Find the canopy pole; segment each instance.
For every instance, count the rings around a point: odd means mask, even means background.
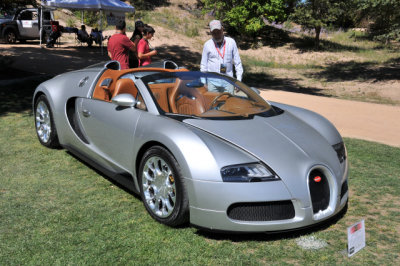
[[[42,35],[43,27],[43,6],[41,6],[40,17],[40,32],[39,30],[40,36],[40,46],[42,49],[42,37],[43,33]]]
[[[102,20],[102,16],[103,18],[102,14],[103,14],[102,10],[100,10],[100,26],[101,36],[100,34],[101,38],[101,55],[103,55],[103,36],[102,23],[103,25]]]

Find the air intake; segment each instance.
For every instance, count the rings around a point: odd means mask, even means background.
[[[330,196],[330,192],[329,183],[327,179],[327,178],[323,172],[317,169],[311,172],[309,178],[309,187],[314,214],[324,210],[328,208],[329,204]]]
[[[295,217],[295,212],[293,204],[290,200],[285,201],[266,202],[246,203],[236,203],[231,205],[228,209],[228,217],[235,220],[246,221],[267,221],[282,220],[291,219]]]

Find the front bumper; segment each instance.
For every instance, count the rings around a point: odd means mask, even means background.
[[[250,183],[235,183],[213,182],[185,179],[185,184],[189,194],[190,210],[190,222],[194,225],[203,228],[214,230],[244,232],[266,232],[291,230],[314,225],[331,218],[338,214],[346,205],[348,198],[348,191],[343,195],[338,194],[335,198],[334,211],[329,215],[319,219],[314,215],[312,206],[292,197],[285,185],[282,181]],[[246,202],[268,202],[285,201],[289,200],[293,203],[295,214],[292,219],[268,221],[241,221],[232,219],[228,216],[227,211],[230,206],[235,203]]]

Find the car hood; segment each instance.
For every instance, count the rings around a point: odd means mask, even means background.
[[[294,186],[304,184],[308,173],[313,166],[318,165],[325,165],[340,181],[340,164],[335,151],[325,138],[311,126],[296,117],[289,112],[284,113],[273,117],[264,117],[256,116],[252,119],[240,120],[225,120],[187,119],[184,123],[194,126],[233,144],[248,152],[273,169],[287,185]],[[336,169],[337,172],[332,172]]]
[[[6,22],[12,21],[12,19],[0,19],[0,24]]]

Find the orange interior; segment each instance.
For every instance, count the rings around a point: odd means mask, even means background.
[[[135,69],[117,70],[107,69],[99,79],[94,90],[93,94],[93,98],[96,99],[106,101],[110,101],[113,96],[118,95],[114,91],[116,87],[117,82],[120,78],[122,76],[128,73],[141,72],[147,71],[150,72],[167,72],[186,71],[182,69],[176,70],[172,69],[154,68],[137,68]],[[101,83],[106,79],[110,79],[112,80],[108,88],[102,88]]]
[[[169,97],[167,97],[171,94],[171,90],[175,89],[177,85],[175,84],[177,83],[162,83],[160,84],[148,84],[148,85],[154,96],[161,109],[165,112],[171,112]]]
[[[258,105],[248,100],[236,97],[222,96],[216,102],[224,101],[224,104],[217,110],[210,110],[212,102],[222,93],[216,92],[209,92],[206,87],[195,88],[187,87],[186,84],[179,79],[176,79],[176,82],[172,83],[148,84],[148,85],[161,109],[165,112],[209,117],[232,116],[240,114],[245,115],[266,111],[265,106]],[[107,69],[99,79],[93,93],[93,98],[105,101],[111,101],[112,97],[122,93],[128,93],[132,95],[136,98],[138,91],[134,83],[131,79],[120,79],[120,77],[128,73],[147,71],[170,72],[182,71],[182,69],[176,70],[156,68],[149,68],[145,69],[137,68],[139,69],[115,70]],[[108,78],[112,80],[108,88],[103,88],[101,85],[104,80]]]

